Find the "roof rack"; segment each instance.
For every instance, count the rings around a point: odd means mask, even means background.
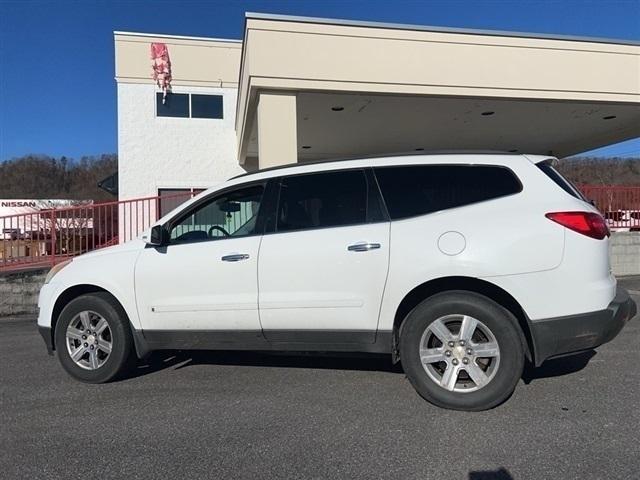
[[[444,155],[464,154],[503,155],[522,155],[518,153],[504,151],[482,150],[433,150],[431,151],[416,151],[378,154],[358,155],[305,162],[282,165],[260,169],[252,172],[248,172],[229,178],[231,180],[261,173],[286,169],[296,167],[354,160],[364,160],[368,159],[392,157],[413,156]]]

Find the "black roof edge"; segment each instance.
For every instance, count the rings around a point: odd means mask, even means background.
[[[480,150],[434,150],[432,151],[420,151],[391,153],[379,154],[361,155],[346,157],[332,158],[328,159],[282,165],[257,170],[253,172],[248,172],[232,177],[228,180],[232,180],[262,173],[304,166],[309,166],[336,162],[362,160],[391,157],[425,156],[436,155],[462,155],[466,154],[491,155],[520,156],[524,154],[504,151]]]

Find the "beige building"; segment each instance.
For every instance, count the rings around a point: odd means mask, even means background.
[[[298,162],[372,154],[451,149],[497,150],[551,154],[562,157],[640,136],[640,43],[610,40],[368,23],[247,13],[243,41],[115,32],[116,78],[118,86],[119,178],[121,199],[210,186],[242,171]],[[151,77],[149,51],[151,42],[165,42],[171,55],[173,82],[168,107],[161,104]]]

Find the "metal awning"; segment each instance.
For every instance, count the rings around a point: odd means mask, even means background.
[[[250,15],[246,21],[240,72],[236,122],[239,163],[269,164],[421,149],[486,149],[548,154],[566,156],[640,136],[640,47],[637,43],[578,38],[536,38],[529,34],[434,29],[280,16]],[[288,101],[264,102],[259,116],[260,99],[270,95],[290,96]],[[296,142],[295,149],[283,154],[283,144]],[[260,131],[270,126],[262,135],[270,140],[261,147]]]

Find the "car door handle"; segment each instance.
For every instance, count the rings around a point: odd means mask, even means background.
[[[378,249],[382,246],[378,243],[360,242],[355,244],[354,244],[347,247],[347,250],[350,251],[361,252],[368,251],[376,249]]]
[[[222,256],[220,260],[230,262],[235,262],[248,259],[250,257],[249,254],[230,254],[228,255]]]

